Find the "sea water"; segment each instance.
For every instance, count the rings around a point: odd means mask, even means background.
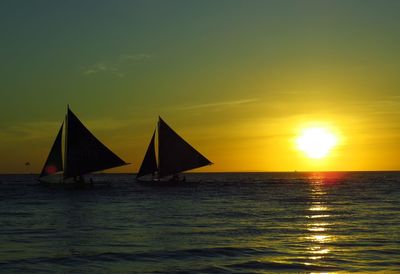
[[[99,174],[94,177],[95,187],[88,189],[71,189],[59,187],[45,187],[37,184],[34,175],[0,175],[0,272],[5,273],[269,273],[273,272],[282,273],[400,272],[400,172],[293,173],[208,173],[186,174],[186,180],[197,182],[176,186],[148,186],[136,184],[134,175],[116,174]]]

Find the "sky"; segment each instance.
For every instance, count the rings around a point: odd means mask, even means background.
[[[196,171],[263,171],[358,170],[400,170],[400,164],[400,5],[399,1],[282,0],[158,1],[105,0],[37,1],[3,0],[0,4],[0,93],[0,173],[40,172],[65,114],[67,104],[88,128],[107,146],[131,165],[110,170],[114,172],[136,172],[139,168],[159,115],[186,140],[215,164]],[[337,136],[337,144],[324,159],[310,159],[296,147],[296,139],[304,127],[326,127]]]

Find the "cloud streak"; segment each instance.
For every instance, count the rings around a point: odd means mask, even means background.
[[[178,108],[180,110],[189,110],[200,109],[209,108],[228,107],[234,107],[247,104],[253,103],[259,101],[259,99],[254,98],[252,99],[247,99],[231,101],[226,101],[214,103],[198,104],[196,105],[186,106]]]
[[[86,76],[102,73],[106,73],[121,77],[126,76],[126,66],[129,66],[131,64],[135,64],[147,61],[155,58],[154,56],[149,54],[143,53],[137,54],[125,54],[118,57],[114,62],[110,63],[99,63],[92,65],[85,66],[81,67],[81,73]]]
[[[17,124],[1,130],[0,139],[21,140],[32,140],[43,139],[48,138],[49,130],[51,129],[55,129],[53,135],[56,136],[57,132],[56,132],[59,128],[61,126],[61,122],[42,121],[44,122],[34,122]]]
[[[93,74],[101,72],[110,72],[114,73],[118,72],[118,68],[114,66],[108,66],[104,64],[96,64],[91,66],[85,67],[83,69],[83,74],[90,75],[88,74]]]
[[[40,140],[47,139],[51,137],[55,137],[60,126],[62,121],[57,122],[49,121],[38,121],[36,122],[31,122],[23,123],[15,125],[2,129],[0,133],[0,140]],[[132,125],[135,121],[127,120],[104,119],[102,120],[87,120],[84,122],[88,129],[95,134],[96,132],[105,131],[114,131],[122,129],[127,128]]]
[[[145,60],[154,59],[154,57],[155,56],[143,53],[142,53],[140,54],[127,54],[120,56],[120,60],[123,62],[132,61],[141,61]]]

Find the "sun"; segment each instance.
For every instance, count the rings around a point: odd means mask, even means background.
[[[314,127],[310,128],[307,128],[303,130],[296,140],[297,148],[305,153],[309,158],[316,159],[320,159],[326,157],[334,146],[337,144],[337,138],[335,134],[326,128],[318,127]]]

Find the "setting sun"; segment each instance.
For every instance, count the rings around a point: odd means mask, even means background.
[[[329,153],[332,148],[337,144],[337,138],[334,133],[325,128],[314,127],[312,128],[308,128],[302,131],[300,135],[296,140],[297,148],[302,151],[310,158],[316,159],[320,159],[326,157]]]

